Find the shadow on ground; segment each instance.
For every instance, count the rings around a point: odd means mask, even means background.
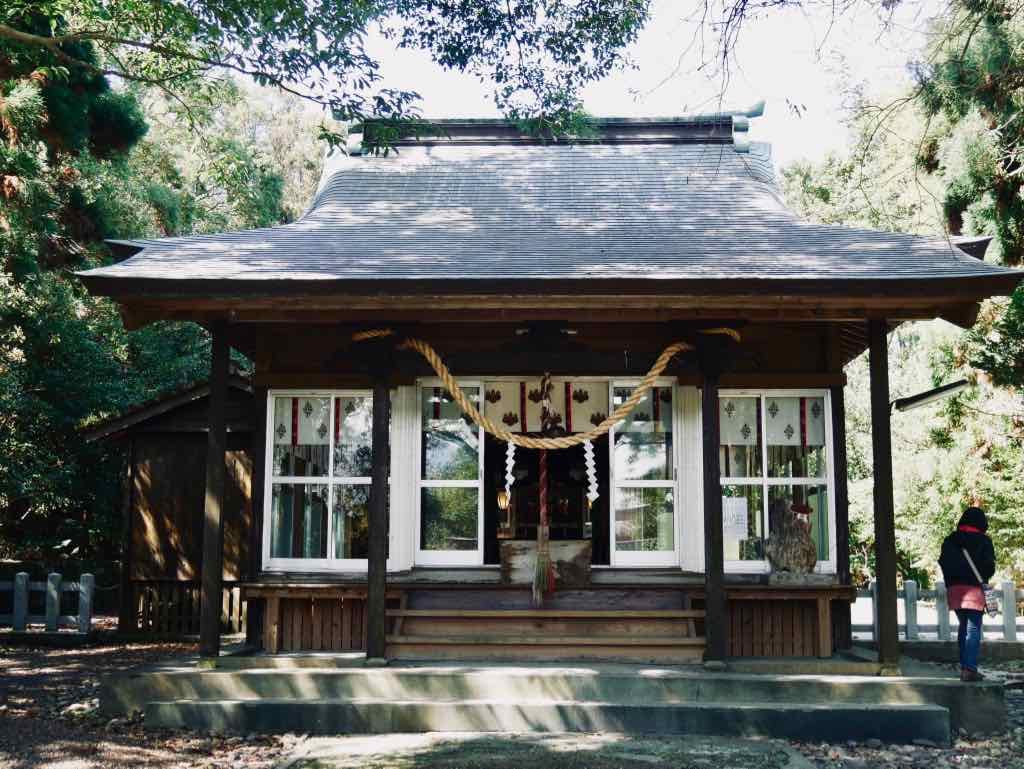
[[[469,769],[651,769],[657,767],[677,769],[801,769],[812,766],[794,750],[775,742],[706,737],[632,737],[619,735],[480,735],[435,734],[361,737],[315,738],[305,741],[280,767],[290,769]]]
[[[239,764],[254,769],[272,766],[285,749],[293,744],[275,736],[243,737],[216,737],[196,733],[145,730],[140,719],[111,718],[98,713],[98,688],[102,674],[124,672],[141,666],[178,660],[196,653],[193,644],[161,643],[116,643],[106,646],[75,649],[0,647],[0,769],[136,769],[143,766],[153,769],[178,769],[182,767],[232,767]]]

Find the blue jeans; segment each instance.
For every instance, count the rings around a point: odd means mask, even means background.
[[[982,626],[983,612],[975,610],[962,609],[955,611],[959,621],[958,639],[961,668],[976,672],[982,636]]]

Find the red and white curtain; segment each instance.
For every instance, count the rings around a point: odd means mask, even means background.
[[[275,445],[327,445],[330,441],[330,432],[332,428],[330,421],[330,399],[313,397],[276,397],[274,407],[274,425],[273,432]]]
[[[765,402],[765,419],[767,444],[778,446],[792,446],[815,447],[825,445],[825,424],[824,399],[819,397],[766,397]]]
[[[487,381],[484,386],[484,412],[488,419],[514,432],[539,432],[541,428],[542,397],[541,380],[537,378],[519,381]],[[604,382],[577,382],[566,379],[554,379],[551,395],[551,407],[560,426],[570,433],[586,432],[601,422],[608,414],[608,385]]]

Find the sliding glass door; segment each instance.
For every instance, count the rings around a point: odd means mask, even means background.
[[[627,417],[612,430],[610,444],[612,507],[611,526],[612,566],[669,566],[678,564],[676,464],[675,417],[674,388],[669,382],[648,391]],[[635,384],[614,383],[611,390],[612,409],[618,408],[632,393]]]
[[[423,565],[478,565],[483,563],[482,469],[483,457],[482,431],[462,410],[450,395],[439,385],[420,387],[419,472],[417,502],[418,514],[416,563]],[[462,392],[479,408],[480,388],[475,382],[462,386]]]

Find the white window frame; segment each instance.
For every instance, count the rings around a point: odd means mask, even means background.
[[[718,394],[719,400],[724,398],[757,397],[762,399],[760,433],[762,437],[761,454],[761,464],[762,478],[720,477],[718,494],[723,486],[760,486],[762,490],[761,529],[766,542],[769,534],[767,530],[767,509],[769,488],[773,486],[802,485],[826,485],[828,504],[827,516],[828,520],[829,556],[827,560],[819,560],[815,567],[815,573],[836,574],[836,534],[834,454],[831,394],[828,389],[721,389]],[[826,475],[822,477],[769,478],[767,470],[768,459],[766,411],[764,404],[765,399],[784,397],[823,398],[825,415]],[[735,573],[771,573],[771,568],[767,558],[757,560],[727,560],[724,565],[725,571]]]
[[[422,456],[422,399],[425,388],[438,388],[445,390],[443,382],[437,378],[417,379],[416,389],[414,453],[415,465],[413,472],[414,484],[414,563],[418,566],[482,566],[484,558],[484,464],[485,436],[482,428],[476,424],[478,447],[478,471],[476,480],[433,480],[423,479]],[[421,541],[422,529],[422,488],[445,488],[443,487],[477,488],[477,548],[473,550],[423,550]],[[484,379],[457,379],[457,385],[461,388],[476,388],[478,392],[478,408],[482,408]]]
[[[666,377],[655,380],[654,387],[671,389],[672,393],[672,478],[665,480],[638,480],[618,479],[615,472],[614,448],[617,425],[609,431],[608,450],[609,474],[608,527],[608,538],[610,553],[610,564],[612,568],[672,567],[680,565],[680,545],[683,532],[682,517],[681,461],[683,417],[676,379]],[[658,551],[618,551],[615,533],[617,491],[621,488],[670,488],[673,494],[673,549]],[[634,388],[641,382],[641,378],[613,378],[608,380],[609,414],[615,410],[615,388]]]
[[[372,477],[343,477],[334,475],[334,457],[335,433],[333,428],[335,417],[336,399],[346,397],[364,397],[372,399],[372,389],[272,389],[267,392],[265,457],[264,470],[262,552],[262,569],[266,572],[300,572],[305,571],[366,572],[368,567],[367,559],[334,558],[334,515],[333,511],[334,491],[337,486],[371,486]],[[274,445],[273,430],[275,398],[328,398],[330,402],[328,457],[328,473],[327,477],[313,476],[282,476],[273,474],[274,466],[273,457]],[[327,558],[290,558],[271,557],[272,489],[274,484],[287,484],[328,485]],[[394,514],[396,506],[395,492],[392,487],[388,569],[392,569],[396,547],[396,531],[401,524]],[[392,444],[394,444],[395,418],[391,417]]]

